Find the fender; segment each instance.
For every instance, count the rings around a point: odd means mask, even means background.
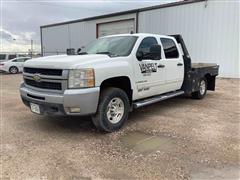
[[[124,76],[129,78],[131,85],[131,89],[134,90],[135,88],[135,83],[132,81],[134,80],[133,71],[129,62],[130,62],[130,59],[125,57],[124,60],[121,58],[111,60],[111,62],[104,63],[98,64],[98,65],[94,67],[95,75],[95,84],[96,86],[100,86],[104,80],[117,77],[122,77]],[[106,72],[107,70],[107,74]]]

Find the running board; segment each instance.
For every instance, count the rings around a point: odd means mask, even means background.
[[[176,91],[172,92],[164,94],[157,96],[152,97],[147,99],[141,100],[133,103],[134,108],[137,108],[152,104],[158,102],[171,98],[177,96],[184,94],[184,91]]]

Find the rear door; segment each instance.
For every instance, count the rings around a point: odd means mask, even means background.
[[[166,89],[168,92],[171,91],[179,90],[181,87],[183,82],[184,76],[184,64],[182,56],[180,53],[181,52],[179,47],[177,44],[176,40],[173,38],[161,37],[163,38],[160,38],[164,52],[163,56],[166,74]]]
[[[162,64],[161,57],[157,60],[148,59],[138,60],[136,56],[134,58],[134,71],[136,83],[136,85],[138,93],[138,98],[143,98],[153,96],[165,92],[164,86],[165,82],[165,69],[163,65]],[[150,52],[150,47],[153,45],[158,44],[157,38],[153,37],[145,37],[141,42],[138,48],[137,53],[139,52],[148,53]],[[163,49],[162,52],[163,54]]]

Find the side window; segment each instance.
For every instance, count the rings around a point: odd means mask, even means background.
[[[0,60],[5,60],[6,58],[6,54],[0,54]]]
[[[17,62],[17,60],[12,60],[12,62]]]
[[[150,47],[153,45],[158,44],[157,40],[155,39],[157,38],[151,37],[148,37],[144,38],[139,46],[137,53],[138,52],[143,52],[143,54],[146,54],[150,52]]]
[[[165,55],[166,59],[178,58],[179,57],[179,53],[175,43],[172,39],[166,38],[160,38],[160,40],[161,40]]]
[[[8,57],[9,60],[16,58],[16,55],[12,54],[11,53]]]

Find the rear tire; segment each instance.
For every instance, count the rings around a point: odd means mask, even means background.
[[[203,99],[205,96],[207,92],[207,82],[206,78],[201,78],[199,82],[199,90],[195,92],[192,93],[192,98],[195,99]]]
[[[9,68],[9,72],[12,74],[17,74],[19,71],[17,67],[16,66],[12,66]]]
[[[129,101],[127,94],[122,90],[118,88],[107,88],[101,93],[98,108],[96,113],[93,117],[92,115],[92,120],[97,129],[107,132],[111,132],[119,130],[124,124],[128,117],[129,112],[130,108]]]

